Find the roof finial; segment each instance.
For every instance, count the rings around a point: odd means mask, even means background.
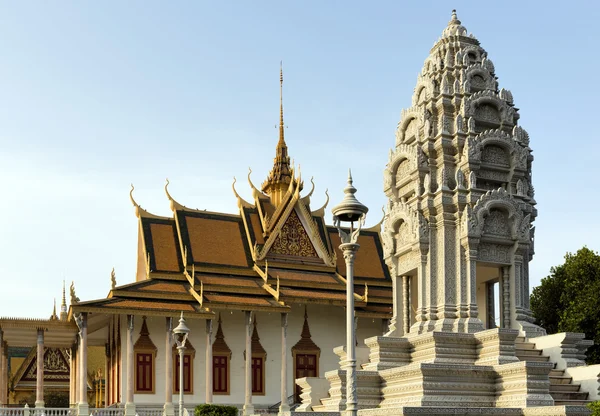
[[[452,11],[451,20],[458,20],[457,16],[456,9],[453,9]]]
[[[65,280],[63,279],[62,299],[62,301],[60,311],[60,320],[64,322],[67,318],[67,312],[66,295]]]
[[[54,297],[54,302],[52,315],[51,315],[50,319],[53,320],[57,320],[58,318],[57,314],[56,313],[56,300]]]
[[[282,61],[280,61],[280,125],[279,123],[280,136],[279,138],[280,142],[284,142],[284,128],[283,107],[283,78]]]

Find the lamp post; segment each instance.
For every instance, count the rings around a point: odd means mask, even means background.
[[[179,324],[173,331],[174,336],[179,354],[179,360],[180,358],[179,367],[179,416],[183,416],[184,394],[184,373],[183,369],[184,357],[185,346],[190,330],[186,325],[185,320],[183,316],[183,312],[182,312],[179,320]]]
[[[356,373],[354,307],[354,262],[356,254],[360,246],[357,242],[360,231],[364,223],[368,208],[359,202],[354,195],[357,190],[352,184],[352,176],[349,170],[348,183],[344,191],[345,196],[341,202],[332,209],[334,223],[339,233],[342,244],[340,246],[346,265],[346,331],[347,335],[346,346],[347,350],[346,379],[346,416],[357,416],[357,404]],[[343,229],[341,223],[348,223],[349,228]],[[354,221],[358,222],[355,229]]]

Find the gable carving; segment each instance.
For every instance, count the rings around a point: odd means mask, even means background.
[[[55,348],[45,348],[43,357],[44,379],[46,381],[68,381],[70,376],[70,369],[67,351],[65,349]],[[26,359],[26,362],[29,358],[29,363],[23,375],[19,381],[35,381],[37,378],[37,356],[35,346]]]
[[[306,231],[295,210],[292,210],[290,215],[282,227],[280,232],[273,243],[270,250],[271,253],[303,257],[319,257]]]

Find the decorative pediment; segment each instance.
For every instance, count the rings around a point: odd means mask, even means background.
[[[301,338],[292,348],[292,353],[297,353],[299,352],[320,354],[320,349],[314,342],[311,337],[311,335],[308,320],[307,309],[305,306],[304,321],[303,326],[301,334]]]
[[[231,351],[227,344],[225,340],[224,335],[222,328],[222,322],[221,315],[219,312],[218,322],[218,326],[215,338],[215,340],[212,345],[212,349],[213,355],[226,355],[231,356]]]
[[[397,202],[390,205],[384,221],[384,229],[382,236],[384,255],[387,258],[395,254],[397,250],[415,243],[428,241],[428,223],[422,214],[405,203],[401,202]]]
[[[296,212],[292,211],[276,237],[270,249],[270,253],[285,255],[304,257],[319,257],[309,237]]]
[[[531,239],[530,235],[531,225],[531,214],[523,215],[520,205],[507,191],[500,187],[500,189],[489,191],[481,197],[472,209],[467,205],[464,210],[462,216],[462,232],[463,236],[479,238],[502,239],[513,241],[518,240],[524,243],[530,243]]]
[[[157,349],[155,345],[152,341],[149,335],[149,331],[146,322],[146,316],[142,317],[143,322],[140,331],[140,335],[138,339],[134,345],[134,350],[139,351],[150,351],[156,353]]]
[[[270,255],[281,256],[304,257],[313,261],[324,262],[326,265],[334,267],[336,263],[333,254],[328,251],[326,243],[322,238],[318,227],[309,210],[303,202],[297,198],[293,199],[285,213],[280,217],[280,221],[274,227],[272,232],[262,248],[256,252],[256,260],[264,260]]]
[[[45,348],[43,360],[44,376],[44,382],[68,382],[70,375],[70,368],[68,351],[66,349],[54,348]],[[22,382],[35,382],[37,379],[37,349],[33,347],[15,375],[14,383],[16,387]]]

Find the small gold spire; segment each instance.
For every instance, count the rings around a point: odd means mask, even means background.
[[[288,155],[288,151],[284,136],[284,128],[285,130],[283,111],[283,79],[282,62],[280,65],[280,110],[279,139],[276,148],[276,154],[273,167],[270,172],[267,178],[262,185],[261,191],[270,196],[272,204],[276,206],[280,203],[287,190],[288,187],[292,181],[292,171],[290,167],[290,159]]]
[[[282,61],[280,61],[280,126],[279,124],[280,135],[279,139],[280,143],[285,141],[284,140],[284,127],[283,106],[283,78]]]

